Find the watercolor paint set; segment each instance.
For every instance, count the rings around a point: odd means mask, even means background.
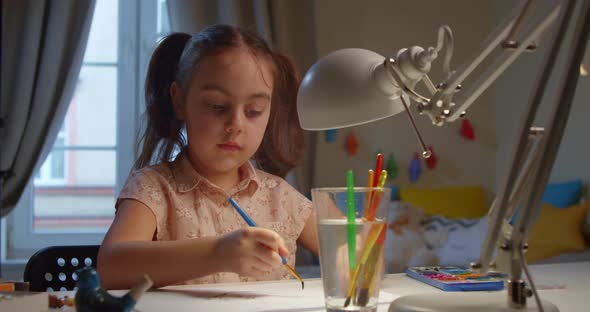
[[[406,270],[407,275],[415,279],[445,291],[485,291],[502,290],[504,287],[504,281],[502,275],[488,274],[483,274],[477,273],[471,270],[452,266],[434,266],[430,267],[411,267]]]

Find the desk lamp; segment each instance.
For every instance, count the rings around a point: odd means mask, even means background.
[[[532,14],[534,1],[530,0],[513,10],[506,22],[493,32],[481,51],[456,71],[449,70],[454,38],[449,27],[444,26],[439,29],[437,46],[428,48],[413,47],[400,50],[394,58],[385,57],[371,51],[362,49],[343,49],[331,53],[317,61],[305,75],[298,93],[297,106],[301,127],[308,130],[323,130],[359,125],[397,114],[406,111],[425,158],[430,156],[413,119],[411,109],[429,117],[434,125],[443,126],[464,116],[466,110],[491,83],[523,52],[536,50],[536,42],[554,23],[557,27],[552,43],[527,105],[527,112],[519,125],[519,131],[511,157],[510,167],[503,179],[489,212],[489,225],[478,262],[470,265],[482,272],[490,272],[489,264],[496,249],[497,269],[507,274],[506,291],[420,294],[400,297],[390,304],[390,311],[559,311],[556,306],[540,299],[525,261],[526,238],[554,162],[572,103],[590,28],[590,1],[555,1],[547,14]],[[544,128],[531,127],[551,78],[557,75],[557,92],[550,100],[552,110]],[[435,85],[428,77],[432,62],[438,58],[443,53],[443,81]],[[475,81],[469,81],[470,89],[462,90],[461,85],[478,66],[488,59],[493,60]],[[565,53],[565,64],[558,74],[555,64],[560,52]],[[520,208],[515,223],[511,226],[507,221],[518,204]],[[426,96],[415,91],[417,83],[423,83],[430,94]],[[573,25],[571,43],[563,43],[571,21]],[[499,56],[491,58],[492,52],[500,50]],[[532,295],[535,301],[527,305],[527,299]],[[523,272],[529,282],[523,281]]]

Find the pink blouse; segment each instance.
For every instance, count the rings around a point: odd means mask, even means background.
[[[311,202],[281,178],[256,169],[249,162],[240,167],[240,183],[228,193],[213,184],[194,170],[184,153],[180,153],[173,162],[167,162],[137,170],[130,175],[117,200],[117,209],[122,199],[134,199],[146,205],[155,216],[157,223],[155,239],[159,241],[188,239],[222,235],[248,226],[228,201],[229,196],[233,197],[240,206],[259,226],[273,230],[283,237],[289,252],[288,264],[295,265],[296,242],[312,210]],[[210,283],[284,279],[290,278],[289,272],[282,266],[273,271],[254,278],[240,276],[231,272],[221,272],[184,282],[187,284],[198,283]],[[174,259],[170,259],[170,269],[174,269]]]

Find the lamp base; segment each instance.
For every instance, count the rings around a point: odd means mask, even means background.
[[[536,301],[532,298],[527,299],[527,307],[520,309],[512,308],[508,307],[507,299],[507,295],[505,291],[488,292],[477,292],[453,292],[439,293],[423,294],[403,296],[393,301],[389,308],[388,312],[432,312],[436,311],[463,312],[469,311],[488,312],[501,312],[512,311],[517,312],[538,311]],[[558,312],[559,310],[555,305],[547,301],[541,300],[542,305],[545,312]]]

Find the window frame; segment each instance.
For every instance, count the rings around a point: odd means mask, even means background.
[[[119,193],[129,174],[134,162],[137,133],[133,131],[119,131],[123,129],[138,129],[139,124],[139,118],[145,109],[143,103],[143,82],[150,56],[155,45],[155,40],[158,36],[156,22],[158,15],[158,6],[161,0],[118,0],[118,6],[119,14],[117,76],[117,127],[116,136],[115,195]],[[6,219],[6,226],[2,227],[6,241],[4,253],[2,258],[13,260],[29,258],[36,251],[44,247],[54,245],[93,245],[101,243],[105,233],[101,231],[64,233],[33,233],[33,215],[34,211],[33,200],[33,182],[36,178],[32,177],[26,187],[15,209]]]

